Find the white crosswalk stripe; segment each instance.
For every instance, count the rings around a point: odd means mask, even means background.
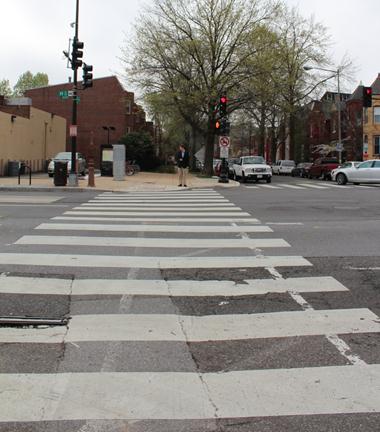
[[[240,233],[242,232],[251,233],[274,232],[269,226],[258,225],[230,226],[211,226],[183,225],[146,225],[142,224],[138,225],[127,224],[129,225],[116,224],[108,225],[86,223],[88,224],[60,223],[44,223],[35,228],[39,230],[82,231],[115,232],[160,232],[167,233],[171,232],[188,233]],[[255,220],[247,220],[253,223],[258,222]],[[193,222],[200,222],[198,218]],[[92,217],[91,221],[97,219]],[[213,222],[215,221],[210,219],[209,222]],[[173,218],[169,220],[173,223]],[[87,217],[86,221],[90,221]],[[77,220],[76,218],[72,220]]]
[[[181,280],[172,281],[158,280],[116,280],[108,279],[105,287],[104,279],[77,279],[73,281],[67,279],[15,277],[1,276],[0,281],[0,293],[19,294],[54,295],[90,296],[99,295],[131,295],[187,297],[202,297],[223,296],[228,297],[254,295],[263,295],[271,293],[286,293],[294,290],[301,293],[322,292],[340,292],[349,291],[346,287],[331,277],[315,277],[280,279],[264,279],[246,280],[242,283],[237,283],[233,281],[203,281]]]
[[[36,227],[32,235],[23,235],[13,244],[10,252],[0,252],[0,296],[15,296],[28,302],[32,296],[43,297],[51,304],[59,304],[60,295],[71,300],[70,319],[67,326],[46,326],[18,328],[0,327],[0,343],[7,347],[27,346],[29,363],[44,358],[33,373],[30,368],[16,373],[0,361],[0,429],[3,422],[20,422],[20,431],[32,422],[63,421],[195,421],[289,416],[334,415],[380,412],[380,364],[367,364],[356,355],[345,356],[349,346],[339,335],[380,334],[380,318],[368,308],[319,309],[307,308],[306,294],[348,293],[348,289],[333,277],[306,275],[313,264],[304,257],[284,254],[290,246],[284,239],[277,238],[271,228],[240,209],[213,189],[156,192],[104,193]],[[283,356],[284,341],[302,341],[302,350],[314,349],[322,357],[327,347],[344,360],[338,363],[328,351],[323,366],[283,366],[285,361],[296,361],[297,355],[290,347]],[[310,190],[330,187],[299,183],[274,185],[258,184],[246,188]],[[272,358],[275,366],[267,369],[250,362],[259,351]],[[65,354],[48,369],[49,356],[43,354],[54,347],[63,347]],[[247,344],[247,349],[238,352],[237,371],[233,367],[231,343]],[[297,269],[297,277],[282,278],[281,269]],[[204,367],[192,350],[199,350],[209,362]],[[265,344],[272,342],[280,348],[265,352]],[[161,349],[165,367],[158,366]],[[74,276],[56,277],[62,270]],[[274,310],[259,309],[269,305],[275,305]],[[252,352],[248,346],[249,342],[257,344]],[[22,275],[32,270],[36,277]],[[18,275],[7,274],[16,267]],[[224,278],[226,270],[234,277]],[[139,367],[132,368],[131,357]],[[181,354],[187,359],[178,364]],[[190,369],[185,368],[184,362],[190,362]],[[221,357],[213,362],[217,351]],[[354,364],[349,358],[360,360]]]
[[[247,239],[243,238],[239,239],[192,239],[182,238],[172,239],[150,238],[102,237],[74,236],[24,236],[14,244],[45,245],[88,246],[111,247],[129,247],[152,248],[247,248],[276,248],[291,247],[288,243],[281,239]]]
[[[0,393],[0,403],[3,408],[2,420],[8,422],[23,421],[36,422],[41,420],[41,412],[45,421],[87,419],[117,419],[182,420],[213,419],[217,412],[218,418],[269,417],[278,416],[380,412],[379,386],[380,372],[379,364],[364,367],[344,366],[279,370],[246,371],[198,374],[194,373],[75,373],[19,375],[7,374],[0,377],[1,387],[7,390]]]
[[[370,189],[374,190],[377,188],[373,186],[355,185],[345,185],[343,186],[335,184],[331,182],[325,182],[322,184],[316,184],[311,182],[309,183],[298,183],[294,184],[282,183],[278,183],[275,185],[260,184],[250,185],[245,185],[245,189],[261,189],[266,190],[271,189],[282,190],[280,189],[287,190],[291,189],[296,190],[338,190],[342,191],[361,188],[364,189]]]

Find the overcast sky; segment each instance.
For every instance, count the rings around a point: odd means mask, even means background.
[[[0,56],[1,60],[0,79],[6,78],[14,85],[19,75],[27,70],[47,73],[51,84],[66,82],[71,72],[67,67],[61,50],[68,50],[68,40],[74,34],[70,25],[75,19],[75,0],[1,0],[2,17],[0,27]],[[328,27],[334,43],[332,47],[332,56],[338,65],[346,52],[355,62],[358,70],[354,87],[361,81],[366,85],[371,85],[380,70],[380,57],[378,47],[378,30],[380,14],[380,0],[285,0],[288,5],[297,5],[304,16],[314,15],[316,20]],[[80,40],[85,43],[85,62],[94,65],[94,77],[100,77],[122,72],[122,67],[119,60],[120,48],[125,42],[125,34],[132,32],[132,25],[141,10],[142,0],[80,0],[80,27],[79,32]]]

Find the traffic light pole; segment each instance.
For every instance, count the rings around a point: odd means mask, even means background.
[[[78,186],[78,179],[76,169],[77,138],[77,84],[78,80],[77,78],[78,68],[75,63],[73,70],[73,95],[72,118],[72,123],[73,129],[71,132],[71,171],[69,175],[69,185],[74,187]],[[79,0],[76,0],[76,12],[75,27],[75,31],[74,42],[78,41],[79,14]]]

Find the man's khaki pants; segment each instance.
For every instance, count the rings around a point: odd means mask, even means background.
[[[187,185],[187,176],[189,169],[190,168],[183,168],[179,167],[178,169],[179,177],[179,182],[178,184],[183,186]]]

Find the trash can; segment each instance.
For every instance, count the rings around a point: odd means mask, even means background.
[[[66,186],[67,182],[67,162],[59,161],[55,161],[54,164],[54,185],[57,186]]]
[[[19,172],[20,162],[18,161],[9,161],[8,164],[8,176],[12,177],[17,176],[18,176]]]

